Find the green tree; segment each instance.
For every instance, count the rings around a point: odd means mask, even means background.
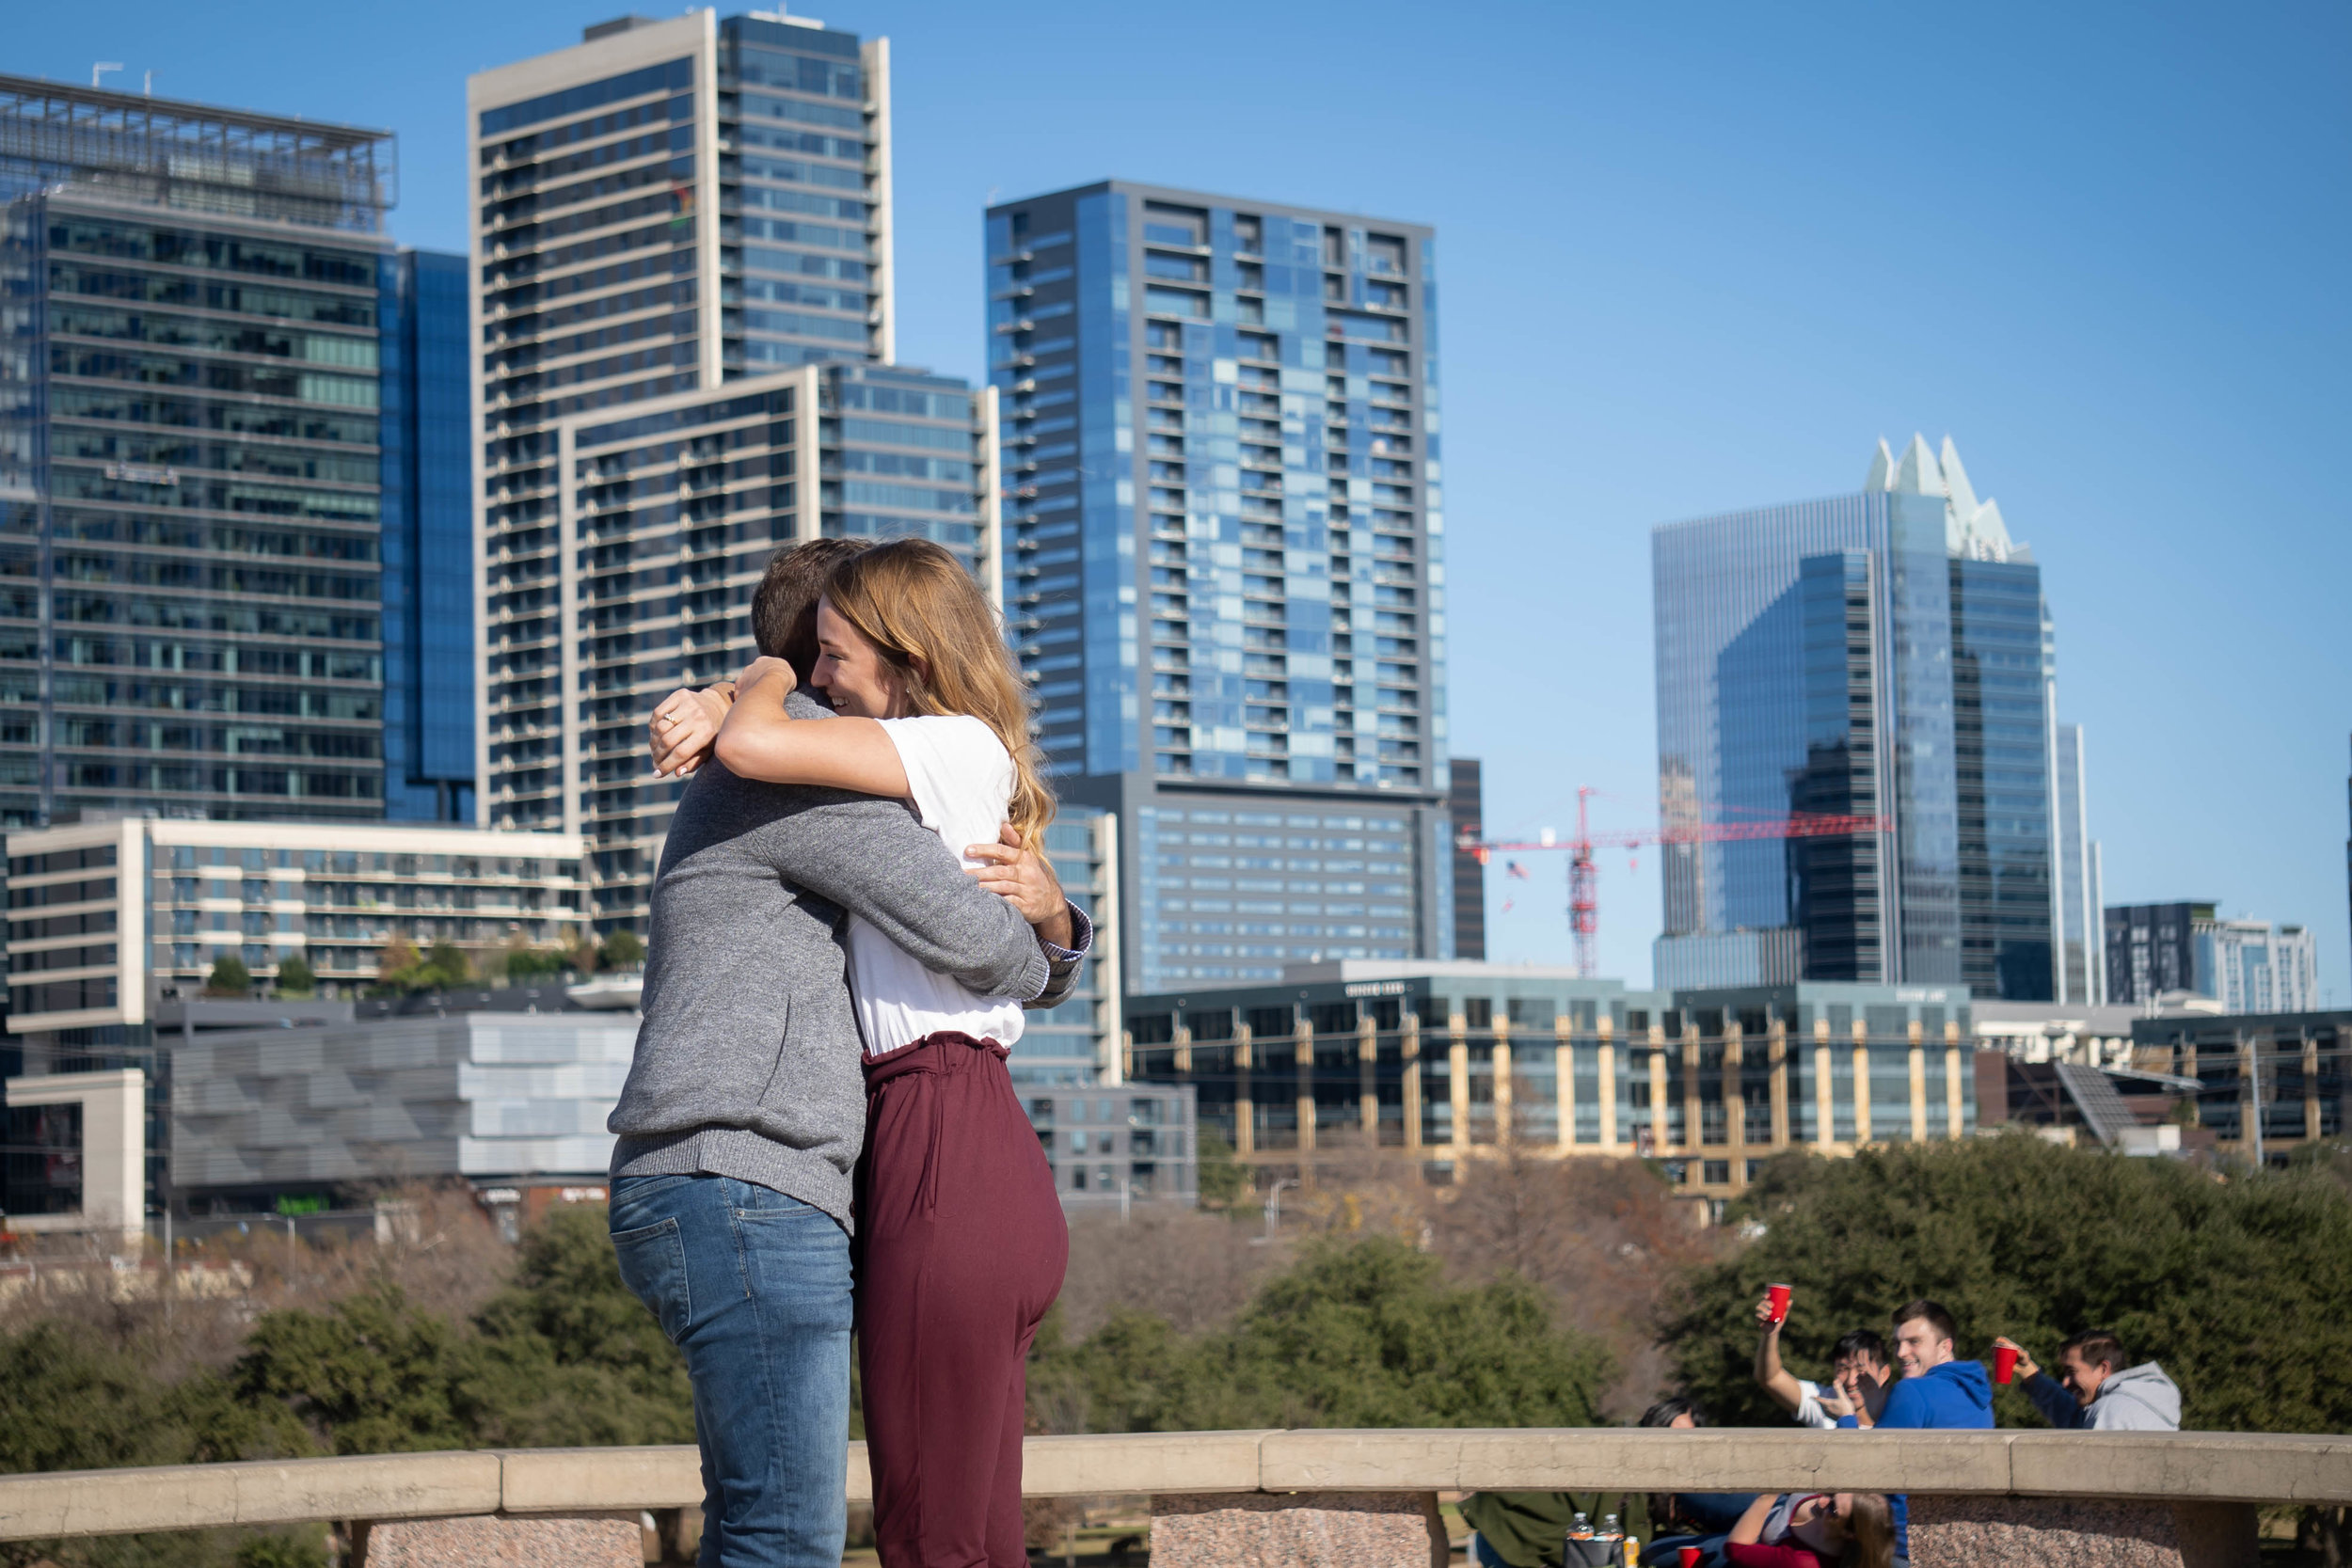
[[[441,941],[434,942],[421,963],[412,971],[405,983],[407,989],[421,990],[442,990],[464,986],[473,979],[473,968],[466,954],[453,942]]]
[[[567,960],[562,953],[518,946],[506,949],[502,960],[502,974],[511,982],[525,981],[534,977],[560,974],[564,968]]]
[[[1249,1171],[1237,1163],[1232,1144],[1215,1130],[1203,1130],[1197,1136],[1199,1202],[1205,1208],[1227,1210],[1242,1200],[1253,1187]]]
[[[601,943],[601,956],[604,967],[624,970],[639,967],[644,962],[645,951],[643,942],[633,931],[624,928],[614,930],[606,935]]]
[[[308,998],[315,993],[317,978],[305,958],[298,954],[291,954],[280,959],[274,987],[278,994],[290,998]]]
[[[1731,1420],[1772,1424],[1781,1418],[1752,1383],[1753,1306],[1770,1281],[1796,1287],[1783,1354],[1799,1373],[1824,1369],[1835,1338],[1855,1325],[1888,1331],[1890,1310],[1916,1295],[1941,1300],[1958,1318],[1962,1356],[1982,1356],[1994,1335],[2009,1335],[2048,1360],[2064,1336],[2090,1325],[2115,1329],[2135,1359],[2158,1359],[2183,1389],[2185,1427],[2205,1430],[2340,1432],[2352,1425],[2352,1199],[2321,1169],[2219,1174],[2176,1160],[2125,1158],[2016,1134],[1867,1151],[1848,1161],[1788,1155],[1770,1163],[1733,1216],[1763,1226],[1762,1235],[1734,1258],[1687,1274],[1663,1335],[1685,1386]],[[1995,1389],[1995,1419],[2005,1426],[2041,1424],[2019,1388]]]
[[[447,1320],[414,1307],[398,1289],[385,1285],[346,1298],[319,1312],[294,1307],[267,1313],[257,1322],[230,1377],[236,1404],[249,1409],[292,1415],[336,1454],[357,1454],[466,1448],[470,1437],[453,1407],[452,1384],[456,1369],[458,1332]]]
[[[169,1400],[136,1359],[103,1343],[95,1333],[60,1319],[37,1322],[17,1335],[0,1335],[0,1472],[65,1470],[177,1462],[182,1439],[167,1420]]]
[[[692,1442],[691,1392],[682,1355],[619,1276],[602,1207],[570,1206],[555,1210],[523,1237],[515,1282],[485,1304],[475,1319],[476,1334],[461,1358],[453,1390],[456,1408],[477,1445],[550,1447]]]
[[[1598,1392],[1611,1374],[1611,1357],[1596,1339],[1555,1326],[1544,1295],[1514,1275],[1473,1288],[1446,1285],[1437,1260],[1389,1238],[1312,1243],[1296,1266],[1267,1282],[1231,1329],[1187,1338],[1150,1313],[1121,1312],[1081,1345],[1044,1344],[1031,1380],[1037,1406],[1059,1424],[1098,1431],[1202,1430],[1261,1426],[1576,1426],[1596,1424]]]
[[[377,957],[377,978],[371,993],[378,995],[397,994],[403,988],[403,982],[418,966],[421,960],[412,943],[397,930],[389,933]]]
[[[222,954],[216,958],[204,989],[206,995],[243,998],[249,996],[252,985],[250,974],[241,958],[232,954]]]

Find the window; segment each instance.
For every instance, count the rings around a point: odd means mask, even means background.
[[[1146,290],[1146,309],[1153,313],[1176,315],[1205,320],[1209,315],[1209,298],[1206,293],[1151,285]]]
[[[1152,251],[1145,254],[1145,272],[1152,277],[1196,282],[1207,282],[1207,261],[1200,257],[1172,255],[1163,252]]]
[[[1467,1027],[1475,1030],[1486,1030],[1492,1027],[1492,1001],[1486,998],[1470,998],[1464,1001],[1464,1015]]]
[[[1703,1181],[1708,1184],[1728,1184],[1730,1178],[1730,1168],[1728,1160],[1708,1160],[1703,1163]]]
[[[1293,1014],[1289,1006],[1252,1008],[1248,1010],[1248,1020],[1253,1039],[1287,1037],[1293,1032]]]

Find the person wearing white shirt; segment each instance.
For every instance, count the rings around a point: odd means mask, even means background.
[[[1834,1430],[1841,1418],[1853,1414],[1853,1404],[1845,1389],[1858,1382],[1867,1394],[1883,1389],[1889,1381],[1889,1365],[1883,1337],[1867,1328],[1849,1331],[1832,1349],[1833,1383],[1823,1384],[1799,1378],[1787,1370],[1780,1357],[1780,1338],[1785,1321],[1775,1320],[1769,1296],[1758,1303],[1756,1313],[1760,1334],[1753,1372],[1757,1385],[1798,1423],[1820,1430]]]

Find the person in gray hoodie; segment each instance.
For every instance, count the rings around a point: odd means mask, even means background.
[[[2012,1340],[1997,1338],[1994,1344],[2019,1350],[2017,1369],[2025,1393],[2055,1429],[2066,1430],[2125,1431],[2180,1431],[2181,1398],[2178,1387],[2155,1361],[2132,1366],[2117,1335],[2106,1329],[2088,1329],[2068,1338],[2058,1349],[2058,1377],[2053,1378]]]

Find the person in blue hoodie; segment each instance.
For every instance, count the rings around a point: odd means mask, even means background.
[[[1880,1406],[1872,1410],[1867,1386],[1849,1392],[1857,1396],[1857,1415],[1843,1418],[1838,1425],[1885,1429],[1992,1429],[1990,1379],[1981,1362],[1958,1360],[1955,1354],[1956,1322],[1941,1304],[1922,1297],[1906,1304],[1893,1314],[1896,1357],[1903,1376],[1886,1389]],[[1907,1506],[1903,1497],[1891,1497],[1899,1560],[1908,1560]]]

